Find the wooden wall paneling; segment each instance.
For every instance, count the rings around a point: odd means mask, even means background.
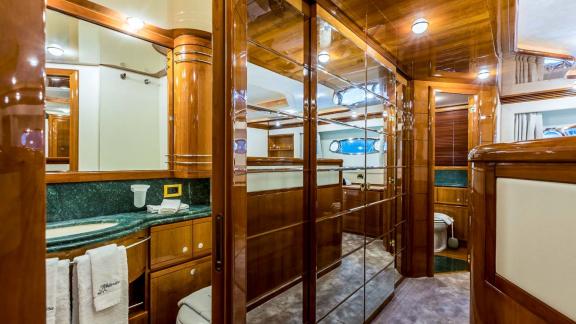
[[[174,170],[187,178],[187,174],[198,172],[210,172],[212,160],[212,114],[211,110],[212,104],[212,47],[210,39],[189,35],[181,35],[174,40],[174,58],[173,63],[174,83],[174,150],[172,158]]]
[[[46,317],[45,272],[45,189],[44,182],[45,164],[44,145],[42,133],[44,129],[44,76],[45,46],[44,1],[26,1],[8,0],[0,2],[0,28],[1,32],[0,53],[2,60],[0,72],[0,167],[0,219],[2,226],[0,233],[0,284],[3,288],[0,292],[0,312],[4,323],[43,323]]]
[[[234,150],[234,144],[244,147],[246,143],[246,96],[247,82],[246,78],[247,60],[247,10],[245,2],[233,0],[213,1],[212,12],[213,50],[212,133],[212,152],[213,158],[211,191],[212,197],[213,233],[212,318],[212,323],[236,323],[241,324],[246,322],[247,264],[246,266],[247,238],[246,150]]]

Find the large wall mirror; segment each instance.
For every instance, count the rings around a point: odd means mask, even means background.
[[[89,171],[168,170],[167,158],[169,145],[168,97],[169,91],[167,69],[167,56],[171,54],[171,50],[143,40],[48,9],[46,15],[46,132],[47,172]]]

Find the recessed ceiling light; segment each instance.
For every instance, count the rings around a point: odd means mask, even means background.
[[[412,25],[412,29],[413,33],[417,34],[421,34],[425,32],[428,29],[429,23],[426,19],[422,18],[419,18],[414,21]]]
[[[323,51],[318,54],[318,61],[321,63],[325,63],[329,62],[330,58],[330,55],[325,51]]]
[[[132,32],[136,32],[143,28],[144,26],[144,22],[140,19],[136,17],[127,17],[126,20],[127,26],[128,24],[128,29]]]
[[[490,76],[490,71],[485,69],[478,71],[477,78],[480,80],[485,80],[489,78]]]
[[[64,50],[58,45],[56,44],[52,44],[47,47],[47,49],[48,53],[54,56],[60,57],[61,56],[64,54]]]

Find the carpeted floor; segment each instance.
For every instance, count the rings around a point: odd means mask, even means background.
[[[469,323],[470,293],[470,281],[469,272],[459,272],[447,274],[438,274],[432,278],[405,279],[395,293],[395,297],[372,323],[401,324],[460,324]]]

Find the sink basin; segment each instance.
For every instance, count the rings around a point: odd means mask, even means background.
[[[73,235],[95,231],[96,231],[112,227],[117,225],[119,223],[113,222],[109,222],[105,223],[101,223],[85,224],[75,225],[63,227],[54,228],[50,228],[46,230],[46,239],[48,239],[66,236]]]

